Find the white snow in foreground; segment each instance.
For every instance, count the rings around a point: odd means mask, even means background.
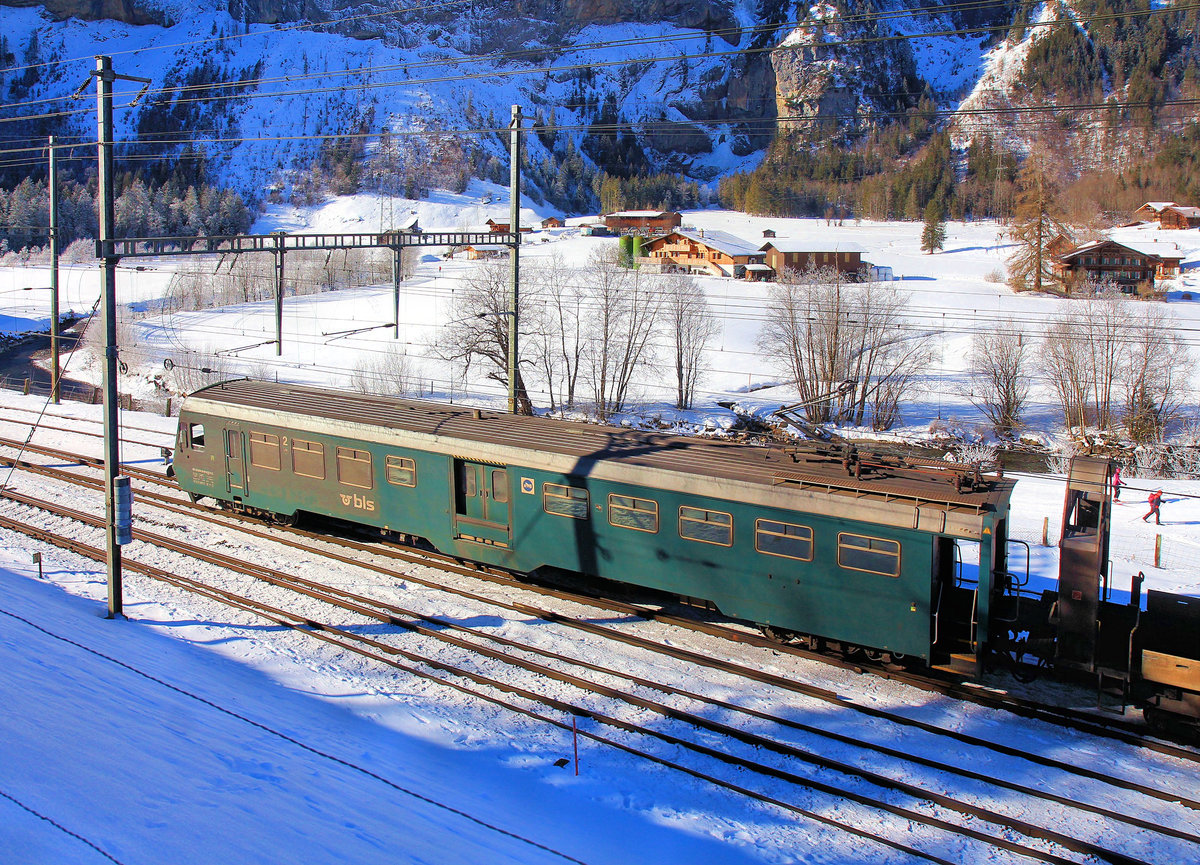
[[[0,530],[0,689],[6,704],[0,719],[0,861],[87,863],[109,861],[88,843],[123,863],[477,862],[561,863],[563,853],[588,863],[880,862],[909,860],[761,807],[581,739],[581,774],[553,762],[573,757],[570,735],[554,729],[234,613],[223,606],[127,576],[125,621],[106,621],[104,567]],[[1141,546],[1140,558],[1115,563],[1120,587],[1131,570],[1145,569],[1151,587],[1200,590],[1194,565],[1149,568],[1145,548],[1160,531],[1173,551],[1200,522],[1200,498],[1180,498],[1178,492],[1200,493],[1200,483],[1172,484],[1161,529],[1140,523],[1144,494],[1126,491],[1131,504],[1116,507],[1115,551]],[[870,704],[894,705],[917,699],[919,715],[982,731],[1024,724],[869,677],[810,670],[802,675],[836,678],[838,690]],[[1053,580],[1056,552],[1037,543],[1044,515],[1057,527],[1062,480],[1022,477],[1014,503],[1013,534],[1031,541],[1034,585]],[[14,436],[18,420],[43,407],[40,399],[0,391],[0,435]],[[170,433],[172,419],[123,411],[125,436],[151,443],[150,428]],[[43,429],[34,442],[98,453],[99,440]],[[68,403],[47,421],[63,428],[101,417],[99,407]],[[189,521],[186,517],[163,518],[141,503],[134,520],[153,531]],[[289,551],[273,562],[316,574],[310,554]],[[157,448],[127,445],[124,458],[141,465],[157,461]],[[641,661],[624,668],[632,674],[657,676],[660,662]],[[783,711],[820,719],[829,711],[789,703]],[[1081,748],[1079,760],[1111,751],[1063,742],[1052,747]],[[1002,737],[1029,736],[1040,743],[1045,731],[1012,729]],[[24,474],[4,480],[23,490],[39,483]],[[100,508],[100,496],[84,492],[76,506]],[[903,777],[925,784],[924,770],[908,768]],[[31,563],[35,550],[43,555],[44,580]]]
[[[566,854],[588,862],[876,862],[881,852],[738,800],[596,745],[583,747],[580,778],[552,763],[572,756],[569,735],[319,649],[270,627],[248,625],[218,605],[147,589],[126,591],[128,621],[104,621],[104,568],[0,531],[0,692],[6,700],[0,723],[0,861],[87,863],[110,861],[99,850],[124,863],[459,862],[557,862]],[[898,223],[827,226],[820,220],[762,220],[716,211],[688,214],[684,221],[754,239],[768,226],[783,235],[860,243],[869,261],[893,266],[923,319],[944,342],[943,358],[906,414],[904,434],[923,432],[940,416],[969,431],[980,419],[961,395],[966,344],[974,330],[1017,319],[1034,329],[1064,301],[1016,295],[985,277],[1003,264],[1006,248],[993,223],[951,224],[945,253],[928,257],[919,252],[920,225]],[[1113,515],[1113,599],[1122,600],[1132,573],[1145,572],[1148,587],[1200,595],[1200,482],[1131,479]],[[387,331],[328,342],[321,332],[390,321],[390,287],[378,287],[286,300],[284,356],[276,362],[273,346],[223,357],[298,380],[341,387],[356,361],[394,345]],[[725,426],[732,416],[715,402],[732,397],[758,409],[788,401],[788,388],[774,385],[781,378],[759,358],[754,345],[765,287],[705,277],[710,302],[725,313],[723,333],[711,350],[700,405],[680,420]],[[272,335],[271,304],[139,319],[140,360],[121,381],[123,390],[137,390],[183,349],[229,349]],[[1050,585],[1055,578],[1063,479],[1019,476],[1010,535],[1030,544],[1031,587]],[[469,264],[428,259],[404,288],[401,341],[434,380],[448,378],[423,354]],[[46,328],[45,293],[22,288],[48,284],[45,268],[0,269],[0,313],[9,332]],[[363,198],[312,211],[269,213],[255,230],[369,231],[379,203]],[[121,269],[119,301],[151,309],[168,291],[177,258]],[[482,199],[467,196],[419,204],[425,229],[473,226]],[[566,231],[535,235],[528,257],[557,253],[579,264],[603,241]],[[67,271],[64,309],[89,310],[97,297],[94,265]],[[17,437],[13,423],[44,407],[44,400],[0,390],[0,436]],[[1166,309],[1193,328],[1200,310],[1181,293],[1200,291],[1196,269],[1174,283]],[[662,376],[647,376],[638,395],[640,413],[674,417]],[[844,687],[872,702],[912,699],[893,684],[867,678]],[[1179,243],[1195,262],[1200,233],[1128,230],[1129,237],[1149,235]],[[1147,492],[1161,484],[1166,490],[1162,527],[1142,522]],[[1054,432],[1053,412],[1043,388],[1030,415],[1041,434]],[[463,383],[455,398],[499,402],[501,395],[478,380]],[[125,411],[122,424],[133,427],[173,430],[173,420]],[[99,367],[81,351],[69,361],[68,375],[97,380]],[[76,436],[45,430],[34,441],[85,450]],[[99,418],[99,408],[66,402],[54,415]],[[939,716],[968,711],[922,696],[923,712]],[[157,451],[129,448],[126,459],[151,463]],[[44,553],[45,581],[30,564],[33,551]],[[1024,553],[1014,549],[1010,569],[1024,573]],[[1157,535],[1162,535],[1162,568],[1152,566]],[[987,727],[1016,723],[1002,715],[982,722]],[[1047,518],[1049,547],[1040,545]]]
[[[563,741],[541,755],[508,753],[496,743],[471,748],[458,741],[456,729],[495,724],[486,706],[457,707],[455,719],[389,709],[392,695],[341,692],[334,677],[305,680],[302,657],[273,669],[256,668],[239,655],[245,640],[222,625],[172,620],[171,612],[150,601],[132,604],[128,622],[102,619],[103,572],[63,570],[60,556],[47,552],[48,583],[32,577],[28,556],[11,547],[0,553],[4,598],[0,606],[0,692],[5,693],[5,711],[0,717],[0,861],[92,864],[107,861],[92,845],[124,863],[295,863],[304,862],[549,863],[570,861],[555,850],[588,862],[622,862],[631,848],[647,861],[754,861],[751,855],[694,830],[687,814],[665,819],[627,799],[653,800],[653,786],[665,779],[629,777],[627,790],[605,789],[614,779],[578,778],[551,763],[571,751]],[[395,690],[408,688],[402,676],[395,677]]]

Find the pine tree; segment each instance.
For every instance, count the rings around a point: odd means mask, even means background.
[[[1046,248],[1055,236],[1066,231],[1058,215],[1057,195],[1058,189],[1048,172],[1044,153],[1035,152],[1029,156],[1018,174],[1012,233],[1018,247],[1008,259],[1010,283],[1014,289],[1042,291],[1054,284],[1051,260]]]
[[[924,214],[924,226],[921,241],[921,249],[930,255],[935,251],[943,249],[946,236],[946,232],[944,212],[940,202],[935,198],[927,204]]]

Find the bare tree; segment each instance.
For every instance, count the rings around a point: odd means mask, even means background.
[[[976,334],[973,339],[969,357],[970,371],[965,395],[990,421],[996,434],[1002,438],[1012,439],[1021,425],[1021,416],[1029,395],[1029,387],[1026,370],[1030,352],[1022,335],[1013,331],[986,331]]]
[[[584,302],[588,319],[585,355],[597,415],[603,419],[624,410],[635,371],[652,360],[652,341],[663,301],[652,282],[635,271],[620,266],[616,249],[593,253],[583,277]]]
[[[665,299],[663,317],[673,358],[677,396],[675,406],[681,409],[691,408],[700,371],[700,362],[711,341],[720,333],[720,324],[712,317],[705,295],[695,280],[687,276],[663,276],[661,280]]]
[[[1184,391],[1187,387],[1191,365],[1190,353],[1163,308],[1140,305],[1127,316],[1122,347],[1122,381],[1124,393],[1124,411],[1123,424],[1130,439],[1139,444],[1161,442],[1169,422],[1179,418]]]
[[[1041,364],[1057,397],[1064,416],[1064,423],[1068,430],[1075,429],[1083,430],[1088,424],[1090,414],[1089,397],[1093,387],[1089,350],[1065,318],[1052,323],[1045,333],[1039,352]]]
[[[869,411],[875,428],[888,428],[898,420],[900,406],[917,375],[936,357],[931,335],[906,323],[907,296],[888,285],[877,283],[847,284],[837,270],[786,271],[772,288],[759,343],[763,352],[782,366],[794,380],[799,399],[809,403],[804,412],[813,423],[836,421],[862,425]],[[856,383],[852,389],[836,390],[836,384],[850,379]]]
[[[1090,296],[1075,302],[1047,329],[1040,354],[1063,411],[1066,427],[1082,429],[1092,424],[1108,430],[1116,421],[1114,404],[1122,360],[1121,330],[1130,305],[1118,293],[1093,286],[1088,289]]]
[[[451,320],[444,328],[434,350],[444,360],[461,363],[467,371],[474,362],[483,363],[486,377],[508,386],[508,335],[512,320],[508,307],[511,281],[511,264],[503,260],[480,262],[464,279],[455,294],[450,313]],[[519,317],[533,333],[539,330],[531,319],[538,305],[531,286],[523,285],[519,297]],[[520,362],[518,358],[514,386],[518,413],[532,414],[532,407]]]
[[[398,347],[388,346],[383,351],[361,359],[357,363],[349,378],[349,387],[359,393],[391,396],[415,394],[419,392],[422,378],[420,369],[414,358]]]
[[[523,267],[523,272],[540,300],[540,313],[543,324],[541,338],[536,342],[537,362],[545,378],[551,411],[560,406],[574,409],[577,399],[577,388],[584,357],[583,292],[580,272],[567,267],[559,255],[538,259]]]

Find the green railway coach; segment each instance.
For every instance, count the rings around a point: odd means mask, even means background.
[[[195,497],[210,496],[233,508],[291,519],[303,513],[326,515],[422,538],[444,553],[527,572],[546,565],[711,601],[726,615],[843,644],[934,661],[954,653],[985,653],[993,597],[1005,582],[1005,528],[1012,482],[986,477],[964,492],[944,477],[901,468],[875,470],[857,479],[839,462],[789,451],[288,385],[235,380],[205,388],[186,399],[180,417],[174,469],[181,487]],[[963,568],[963,546],[973,567]]]

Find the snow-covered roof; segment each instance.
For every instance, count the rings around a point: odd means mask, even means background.
[[[647,218],[660,217],[673,214],[673,212],[656,211],[648,210],[636,210],[632,211],[621,211],[605,214],[605,218],[613,217],[618,218]]]
[[[1081,254],[1109,244],[1115,245],[1143,255],[1157,257],[1161,259],[1181,259],[1183,256],[1178,246],[1174,243],[1142,240],[1127,241],[1110,238],[1085,243],[1068,252],[1060,257],[1064,260],[1075,257]]]
[[[670,234],[683,236],[693,241],[732,256],[758,255],[761,251],[756,242],[747,241],[727,232],[716,230],[697,231],[677,229]]]
[[[811,239],[783,238],[774,238],[759,246],[760,250],[764,251],[770,246],[783,253],[865,252],[864,248],[857,243],[840,240],[830,242]]]
[[[1175,206],[1175,202],[1147,202],[1139,208],[1139,210],[1148,208],[1157,213],[1167,207]]]
[[[1200,207],[1171,204],[1168,208],[1188,218],[1200,218]]]
[[[773,268],[768,265],[760,263],[750,263],[745,266],[747,270],[755,272],[772,272]]]

